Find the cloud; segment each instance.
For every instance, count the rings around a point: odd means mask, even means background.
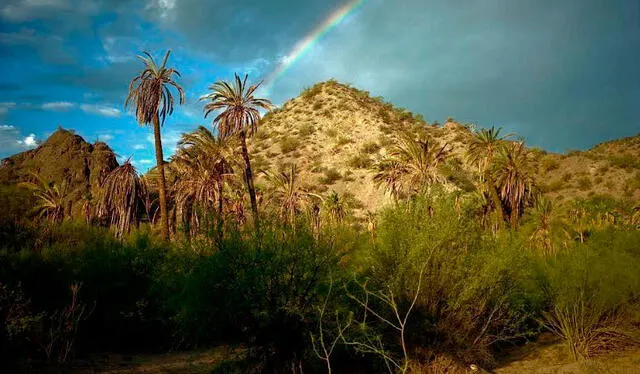
[[[87,113],[116,118],[121,116],[121,111],[117,108],[115,108],[108,106],[97,104],[80,104],[80,109]]]
[[[138,163],[142,165],[152,165],[154,162],[154,160],[150,159],[139,159],[141,160],[137,160],[137,164]]]
[[[30,134],[21,140],[18,141],[19,144],[23,145],[28,148],[35,147],[38,143],[35,138],[35,134],[32,133]]]
[[[41,108],[44,110],[59,111],[66,111],[75,107],[76,105],[75,103],[62,101],[57,101],[59,102],[47,102],[43,104],[42,104]]]
[[[135,144],[133,147],[134,150],[139,150],[146,149],[146,146],[143,144]]]
[[[183,36],[189,48],[202,53],[215,56],[216,61],[225,64],[236,64],[260,58],[273,61],[293,47],[300,38],[320,24],[336,9],[351,1],[345,0],[303,1],[295,0],[240,2],[232,1],[166,0],[149,0],[141,15],[150,21],[159,25],[171,33]],[[216,43],[211,42],[212,30],[216,31]]]
[[[6,157],[18,152],[37,146],[36,135],[32,133],[25,136],[21,135],[20,129],[12,125],[0,125],[0,157]]]
[[[14,102],[0,102],[0,116],[7,114],[10,110],[16,107],[16,103]]]
[[[19,61],[33,51],[45,63],[59,65],[74,65],[77,61],[71,49],[65,45],[65,38],[59,35],[46,33],[29,28],[22,28],[18,31],[8,32],[0,32],[0,55],[4,58],[12,58]]]
[[[114,138],[114,136],[110,134],[99,134],[98,136],[98,140],[103,142],[107,142],[113,140]]]

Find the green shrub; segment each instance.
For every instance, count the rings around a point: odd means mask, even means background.
[[[311,135],[315,133],[315,126],[311,125],[313,124],[305,123],[307,124],[303,124],[300,128],[299,135],[303,137],[306,137]]]
[[[283,154],[285,154],[293,151],[299,148],[300,146],[300,141],[296,138],[290,137],[286,137],[281,140],[280,145],[281,150]]]
[[[608,159],[611,165],[612,166],[620,168],[626,170],[640,169],[640,159],[637,155],[627,154],[623,154],[619,156],[609,156]]]
[[[549,157],[543,159],[542,164],[544,170],[548,172],[559,168],[559,162],[553,158]]]
[[[326,135],[333,138],[334,136],[335,138],[338,134],[338,131],[336,129],[332,128],[326,128],[325,131]]]

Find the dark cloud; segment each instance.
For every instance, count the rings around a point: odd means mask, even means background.
[[[487,2],[469,1],[451,2],[408,0],[391,7],[387,1],[371,0],[366,3],[352,23],[334,31],[273,87],[272,94],[280,101],[315,82],[333,77],[356,85],[435,120],[442,120],[449,116],[487,126],[503,126],[523,134],[533,143],[557,150],[573,147],[585,148],[604,139],[634,134],[640,130],[640,32],[637,16],[639,12],[637,3],[626,1],[521,1],[506,0]]]
[[[331,12],[349,1],[343,0],[308,0],[304,1],[294,0],[270,1],[235,1],[213,0],[209,1],[189,0],[178,1],[172,0],[149,0],[144,14],[146,18],[182,35],[186,44],[198,51],[215,56],[216,60],[223,63],[236,63],[259,58],[273,59],[286,52],[303,36],[327,18]]]

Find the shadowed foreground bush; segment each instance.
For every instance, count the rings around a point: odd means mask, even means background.
[[[220,344],[240,344],[247,348],[246,360],[223,363],[217,372],[308,372],[373,372],[398,371],[450,362],[492,367],[495,355],[506,345],[524,343],[546,327],[562,338],[577,357],[588,357],[608,349],[619,349],[637,342],[640,286],[640,231],[607,226],[590,228],[589,235],[576,240],[552,236],[557,252],[541,257],[530,244],[532,219],[519,232],[505,231],[494,237],[475,222],[476,207],[472,200],[436,192],[391,207],[379,213],[375,232],[362,233],[343,223],[326,224],[314,233],[301,217],[295,229],[263,218],[261,234],[229,228],[219,246],[205,239],[195,252],[193,243],[164,244],[143,228],[118,240],[107,230],[70,222],[57,226],[34,226],[23,246],[15,239],[0,253],[0,341],[4,363],[11,363],[13,371],[38,369],[60,360],[61,355],[45,353],[47,334],[71,304],[84,311],[71,330],[64,330],[65,341],[74,340],[66,361],[100,351],[141,352],[199,348]],[[77,285],[77,299],[73,305],[70,285]]]

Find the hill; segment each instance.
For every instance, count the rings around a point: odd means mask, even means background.
[[[460,186],[468,185],[475,170],[467,164],[466,157],[474,125],[458,123],[450,118],[442,125],[427,122],[420,116],[394,106],[378,97],[371,97],[368,92],[331,80],[307,89],[298,97],[285,102],[282,107],[267,114],[257,135],[252,140],[250,146],[256,169],[280,168],[293,161],[299,168],[301,180],[313,190],[320,193],[331,190],[341,193],[350,193],[359,201],[363,209],[374,210],[389,200],[382,190],[375,187],[372,180],[375,170],[375,162],[389,152],[394,136],[404,131],[427,137],[442,145],[448,144],[451,151],[446,165],[440,171],[449,180]],[[553,198],[560,201],[606,193],[617,197],[640,198],[640,135],[601,144],[588,151],[563,154],[550,153],[537,149],[531,149],[535,177],[544,192]]]
[[[23,152],[4,159],[0,168],[0,185],[14,184],[25,181],[33,181],[32,173],[39,175],[45,182],[54,182],[59,185],[64,181],[68,184],[72,205],[68,208],[74,215],[80,212],[81,204],[77,204],[88,192],[93,196],[97,196],[100,182],[104,175],[118,166],[115,154],[109,146],[103,142],[88,143],[80,136],[71,131],[59,128],[44,142],[34,149]]]

